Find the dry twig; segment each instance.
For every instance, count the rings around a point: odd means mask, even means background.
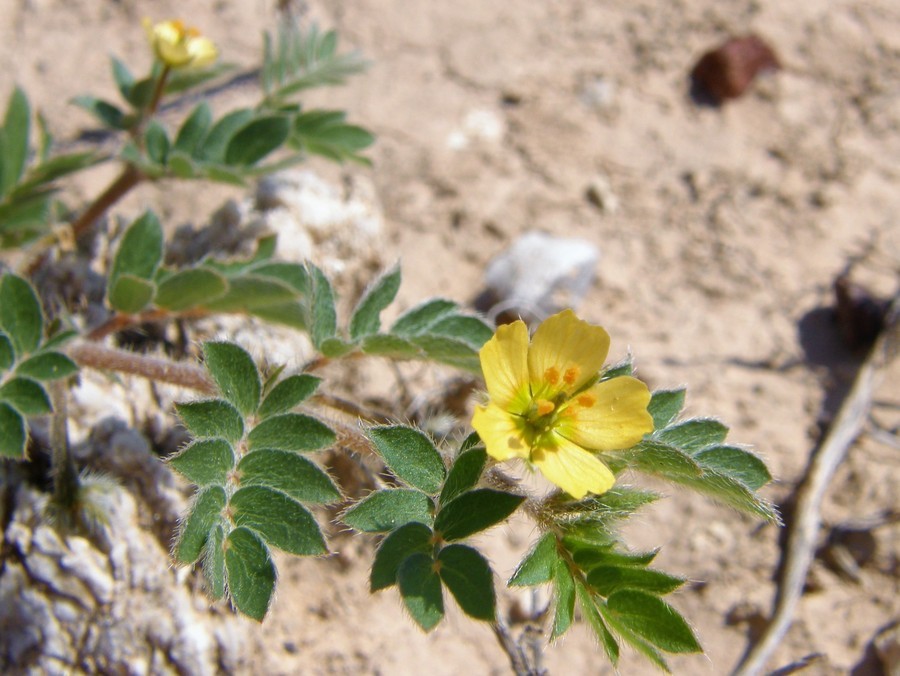
[[[856,376],[852,387],[844,400],[830,429],[813,453],[805,475],[797,488],[794,518],[788,527],[787,543],[783,551],[781,569],[770,623],[755,645],[750,645],[733,672],[733,676],[754,676],[761,672],[766,662],[788,631],[815,553],[817,536],[821,523],[820,509],[826,491],[836,470],[867,420],[873,394],[879,383],[884,368],[900,347],[900,293],[891,304],[882,331]]]

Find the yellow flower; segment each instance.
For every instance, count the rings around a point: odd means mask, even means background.
[[[186,27],[180,20],[169,20],[154,24],[148,19],[144,19],[143,24],[152,48],[156,57],[167,66],[174,68],[195,67],[203,67],[211,64],[217,59],[217,49],[211,40],[201,35],[197,29],[190,27]]]
[[[610,340],[605,330],[580,320],[570,309],[549,318],[537,328],[530,345],[527,327],[522,320],[500,327],[479,353],[489,398],[487,405],[477,406],[471,423],[485,444],[488,454],[499,461],[521,457],[537,468],[553,483],[578,500],[588,493],[603,494],[615,484],[615,475],[593,452],[629,448],[654,429],[652,419],[646,409],[651,395],[646,385],[637,379],[624,376],[598,382],[597,377],[608,352]]]

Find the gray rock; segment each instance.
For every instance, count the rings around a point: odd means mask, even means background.
[[[485,275],[486,289],[477,303],[478,308],[486,313],[493,319],[506,314],[518,315],[530,320],[541,320],[565,308],[578,306],[595,280],[600,253],[597,247],[583,239],[555,237],[544,233],[533,231],[523,235],[489,263]]]

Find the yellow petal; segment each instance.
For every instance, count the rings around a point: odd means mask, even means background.
[[[492,457],[501,461],[516,457],[527,458],[530,453],[530,447],[523,434],[524,421],[492,403],[485,406],[476,406],[472,421],[472,426],[484,442],[487,453]]]
[[[189,39],[187,48],[191,57],[190,66],[198,68],[210,65],[215,61],[218,55],[217,49],[212,41],[205,37],[196,37]]]
[[[491,402],[504,409],[513,413],[524,413],[530,402],[528,383],[528,331],[524,322],[517,321],[510,324],[498,327],[497,332],[481,349],[479,355],[486,385]]]
[[[602,494],[609,490],[615,483],[615,477],[611,470],[593,454],[562,438],[558,438],[558,445],[552,449],[534,449],[531,460],[547,479],[576,499],[582,499],[587,493]]]
[[[554,393],[576,391],[599,372],[607,356],[610,342],[608,334],[603,328],[589,324],[578,318],[572,310],[565,310],[544,320],[535,333],[528,355],[528,364],[534,396],[547,396],[552,399]]]
[[[632,377],[622,376],[598,383],[574,397],[560,416],[554,429],[558,434],[585,448],[602,451],[629,448],[642,439],[644,435],[653,431],[653,421],[647,409],[651,394],[644,383]]]

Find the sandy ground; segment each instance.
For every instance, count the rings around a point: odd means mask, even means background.
[[[374,63],[369,73],[343,88],[318,92],[309,102],[342,109],[378,134],[373,170],[362,170],[376,185],[386,218],[385,259],[402,258],[402,307],[438,293],[466,303],[480,291],[485,263],[528,229],[588,239],[602,250],[597,283],[578,311],[613,335],[613,358],[633,350],[640,373],[653,387],[689,385],[689,413],[720,416],[732,426],[732,440],[753,445],[768,461],[777,480],[765,493],[777,503],[787,498],[803,471],[822,424],[834,414],[835,392],[848,383],[859,360],[841,346],[821,309],[831,303],[831,279],[856,257],[856,274],[885,295],[894,292],[900,256],[900,8],[893,0],[780,2],[773,0],[701,0],[441,2],[399,0],[311,2],[310,16],[339,29],[344,45],[362,50]],[[344,555],[335,561],[285,561],[277,600],[265,625],[246,627],[264,643],[254,672],[319,674],[504,673],[508,664],[488,628],[453,613],[428,637],[407,621],[394,592],[367,597],[366,580],[371,545],[346,542]],[[148,62],[140,18],[182,16],[218,41],[226,58],[245,68],[257,64],[261,31],[274,23],[273,2],[222,0],[212,3],[136,0],[4,0],[0,20],[0,94],[21,83],[62,140],[72,139],[91,122],[66,102],[89,85],[94,93],[112,96],[107,57],[111,52],[137,66]],[[748,625],[734,618],[768,613],[779,533],[671,489],[671,495],[632,524],[628,533],[635,547],[663,546],[659,565],[696,581],[673,601],[697,629],[709,656],[673,659],[676,674],[726,674],[745,647]],[[813,673],[863,673],[867,645],[878,629],[900,615],[897,525],[873,529],[874,549],[854,582],[817,561],[793,627],[769,666],[775,668],[812,653],[824,653]],[[687,75],[699,55],[729,34],[752,32],[765,36],[782,59],[783,71],[756,83],[747,96],[722,108],[698,106],[689,98]],[[866,433],[838,472],[823,509],[828,526],[867,518],[895,507],[900,465],[897,446]],[[153,203],[172,224],[202,220],[232,189],[144,188],[125,203],[126,214]],[[613,673],[585,629],[577,628],[545,653],[550,673]],[[507,577],[532,536],[529,524],[519,523],[496,531],[486,544],[500,578]],[[878,393],[874,418],[897,430],[897,368]],[[596,181],[608,183],[616,203],[600,208],[585,197]],[[109,180],[110,171],[100,168],[78,186],[87,195]],[[229,109],[250,95],[236,90],[212,101],[216,111]],[[650,666],[626,654],[620,673],[651,673]],[[327,164],[310,165],[333,176]]]

